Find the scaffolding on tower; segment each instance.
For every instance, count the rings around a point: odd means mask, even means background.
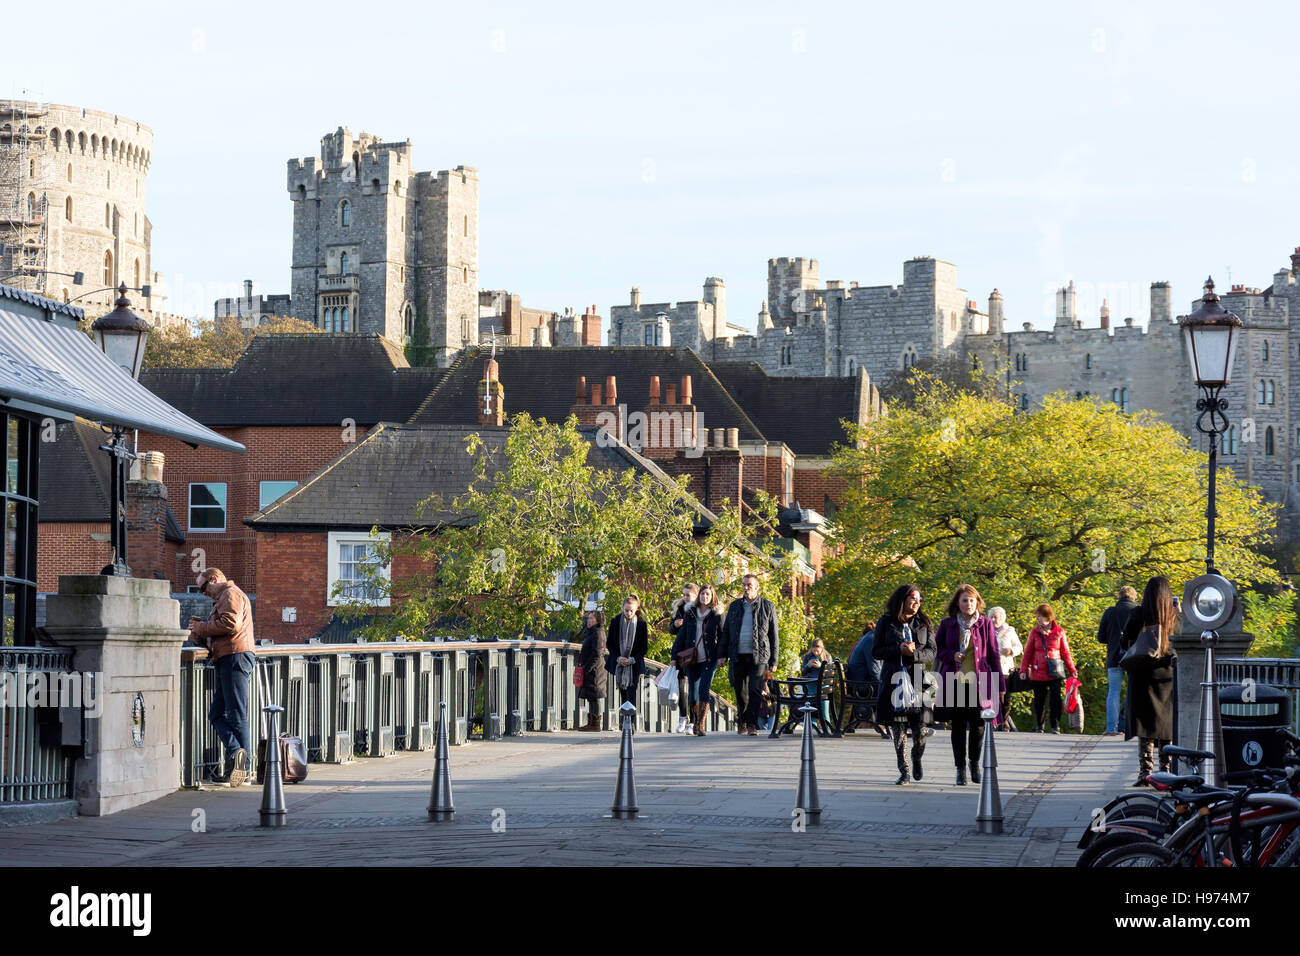
[[[0,102],[0,282],[45,295],[48,239],[48,198],[46,184],[45,117],[47,112],[44,106],[24,98]]]

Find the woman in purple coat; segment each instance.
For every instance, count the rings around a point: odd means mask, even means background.
[[[983,615],[984,603],[974,586],[963,584],[958,587],[947,605],[947,615],[940,624],[936,638],[936,666],[939,677],[939,701],[935,711],[936,719],[951,722],[951,739],[956,771],[956,785],[967,785],[966,766],[968,756],[971,782],[981,782],[980,765],[984,729],[982,711],[986,706],[999,710],[995,722],[1001,722],[1001,701],[1003,682],[997,638],[991,621]]]

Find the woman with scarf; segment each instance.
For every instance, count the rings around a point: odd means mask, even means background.
[[[607,641],[608,653],[605,664],[606,669],[613,677],[620,694],[620,704],[631,702],[634,706],[639,679],[645,671],[645,659],[648,647],[648,629],[646,621],[639,608],[640,603],[638,595],[629,594],[623,602],[621,614],[610,624]]]
[[[710,686],[717,666],[718,646],[724,615],[713,585],[706,584],[699,591],[694,603],[686,612],[672,648],[673,659],[677,662],[680,671],[687,676],[692,722],[691,732],[699,736],[706,736],[705,723],[710,705]]]
[[[688,613],[694,609],[699,588],[693,583],[687,583],[683,588],[681,597],[674,604],[670,612],[668,631],[674,638],[674,651],[678,639],[685,625]],[[690,697],[688,669],[678,664],[679,707],[679,720],[674,731],[679,734],[689,732],[688,711],[688,701]]]
[[[895,784],[904,785],[914,778],[919,782],[922,778],[922,758],[925,746],[925,724],[930,722],[932,701],[925,683],[924,665],[935,660],[936,649],[933,624],[920,608],[922,597],[918,588],[910,584],[899,587],[889,598],[884,615],[877,624],[872,655],[883,662],[877,708],[877,723],[891,729],[900,775]],[[894,699],[899,694],[904,676],[910,679],[921,700],[921,706],[907,713],[895,714]],[[912,737],[910,771],[905,748],[907,735]]]
[[[583,630],[579,661],[584,673],[583,685],[577,690],[577,698],[589,701],[589,721],[578,729],[582,731],[597,732],[601,730],[601,702],[605,699],[607,678],[606,666],[607,646],[604,612],[597,609],[586,613],[586,626]]]
[[[986,705],[1000,712],[1003,680],[997,640],[992,621],[982,615],[984,603],[974,586],[963,584],[958,587],[947,605],[947,615],[938,628],[936,658],[942,706],[936,707],[936,718],[951,721],[951,741],[956,770],[956,785],[967,785],[966,766],[969,761],[970,781],[981,783],[980,768],[984,728],[982,712]]]
[[[1020,668],[1020,676],[1033,682],[1033,712],[1037,732],[1043,732],[1044,709],[1050,695],[1051,733],[1058,734],[1062,710],[1062,685],[1065,674],[1078,678],[1065,632],[1056,621],[1054,610],[1050,604],[1043,603],[1035,610],[1037,625],[1029,634]]]
[[[1009,712],[1009,695],[1011,691],[1011,677],[1018,672],[1016,658],[1023,652],[1023,646],[1015,628],[1007,622],[1005,609],[999,606],[989,609],[988,615],[993,625],[998,644],[1003,684],[1001,699],[1002,721],[998,728],[1001,731],[1016,730],[1015,726]]]

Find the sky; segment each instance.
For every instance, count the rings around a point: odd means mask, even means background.
[[[871,285],[900,284],[903,260],[925,254],[956,264],[959,283],[983,308],[994,286],[1004,295],[1008,328],[1052,326],[1054,288],[1074,280],[1081,319],[1094,326],[1103,296],[1116,323],[1129,314],[1146,323],[1150,282],[1170,281],[1176,313],[1188,311],[1205,278],[1264,288],[1300,242],[1299,73],[1293,55],[1298,12],[1276,3],[845,3],[465,4],[95,3],[61,3],[58,42],[9,44],[0,93],[118,113],[151,127],[155,136],[148,188],[154,268],[167,276],[168,311],[201,316],[251,278],[258,293],[288,292],[291,243],[286,161],[319,154],[320,137],[342,126],[412,143],[416,170],[476,166],[480,176],[480,285],[519,293],[528,307],[608,311],[639,285],[644,302],[699,300],[706,276],[725,279],[730,322],[753,329],[765,290],[768,258],[818,258],[821,278]],[[54,36],[35,21],[47,8],[13,10],[18,35]]]

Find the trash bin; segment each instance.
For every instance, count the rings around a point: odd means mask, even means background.
[[[1291,728],[1291,700],[1287,693],[1273,686],[1245,681],[1219,688],[1219,703],[1223,732],[1225,765],[1228,772],[1264,768],[1282,768],[1286,740],[1275,730]]]

